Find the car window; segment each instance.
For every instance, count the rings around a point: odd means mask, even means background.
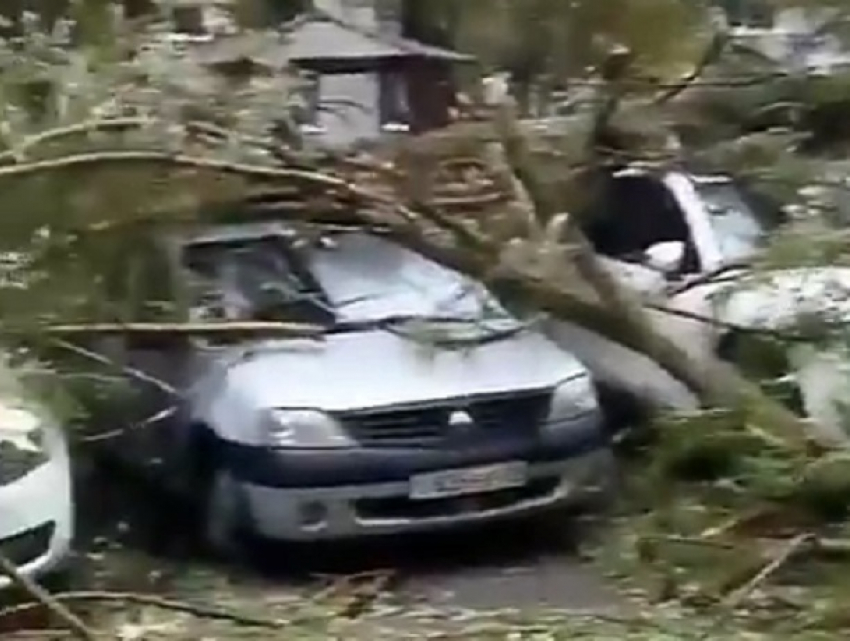
[[[272,234],[251,239],[195,242],[183,247],[183,264],[189,276],[188,290],[193,301],[193,317],[198,319],[223,318],[238,320],[302,320],[330,325],[342,321],[362,322],[402,317],[442,318],[464,320],[492,319],[511,324],[517,323],[483,285],[455,271],[448,269],[380,236],[358,232],[345,232],[324,236],[320,242],[299,245],[297,250],[285,236]]]
[[[603,187],[598,189],[598,194],[591,206],[581,217],[588,238],[598,253],[617,259],[638,262],[643,260],[645,250],[656,243],[671,241],[681,241],[686,243],[687,250],[683,271],[692,271],[698,269],[696,255],[691,246],[692,242],[690,230],[684,215],[670,189],[660,180],[652,176],[638,175],[612,176]]]

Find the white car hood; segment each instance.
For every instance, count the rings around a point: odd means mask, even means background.
[[[570,378],[587,374],[585,367],[576,359],[539,334],[527,330],[507,338],[462,349],[439,349],[386,331],[374,330],[332,334],[322,341],[281,341],[259,345],[253,354],[238,360],[228,367],[225,382],[228,393],[239,395],[240,402],[258,408],[311,408],[335,411],[359,409],[507,391],[540,389]]]
[[[777,329],[794,325],[806,316],[840,320],[850,319],[850,268],[836,267],[818,267],[782,270],[753,274],[717,291],[714,305],[719,319],[736,325]]]
[[[847,322],[850,318],[850,269],[841,267],[819,267],[776,271],[765,274],[759,274],[719,292],[720,303],[717,307],[719,319],[737,325],[754,328],[785,329],[793,330],[807,317],[820,321]],[[828,342],[794,343],[788,353],[794,370],[793,374],[802,392],[805,414],[813,420],[812,429],[820,442],[846,446],[848,437],[845,413],[837,403],[847,398],[850,391],[850,352],[842,340],[836,343]]]

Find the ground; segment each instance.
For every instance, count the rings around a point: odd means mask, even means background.
[[[429,619],[439,609],[439,619],[465,619],[473,611],[518,610],[530,613],[545,610],[618,612],[627,605],[612,584],[581,553],[577,540],[590,540],[597,527],[576,526],[574,536],[554,537],[539,524],[527,522],[466,532],[354,545],[339,545],[305,549],[276,546],[264,551],[253,568],[225,566],[203,558],[184,540],[163,528],[162,519],[153,513],[165,504],[146,489],[111,479],[100,482],[99,500],[86,502],[99,508],[84,515],[88,528],[86,540],[82,541],[82,588],[125,592],[154,593],[195,603],[212,601],[229,607],[256,609],[258,603],[282,603],[298,595],[313,599],[339,600],[341,609],[358,616],[363,609],[385,624],[409,630]],[[351,585],[345,584],[345,577],[354,577]],[[173,536],[178,543],[166,544]]]

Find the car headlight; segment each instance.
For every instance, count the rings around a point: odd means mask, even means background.
[[[45,444],[44,424],[37,415],[29,411],[0,405],[0,485],[7,485],[21,478],[47,461],[49,457]]]
[[[553,394],[550,410],[550,420],[556,421],[573,418],[594,411],[599,407],[595,389],[590,375],[582,375],[568,379],[557,386]]]
[[[338,422],[326,413],[315,410],[294,410],[278,409],[272,411],[272,420],[269,427],[270,444],[275,447],[310,448],[338,448],[351,447],[354,443],[343,431]]]

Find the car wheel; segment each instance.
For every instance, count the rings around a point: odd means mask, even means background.
[[[250,531],[246,500],[237,483],[229,472],[219,469],[212,472],[210,476],[201,515],[201,524],[203,540],[211,553],[225,560],[240,562],[246,560],[248,535]]]

